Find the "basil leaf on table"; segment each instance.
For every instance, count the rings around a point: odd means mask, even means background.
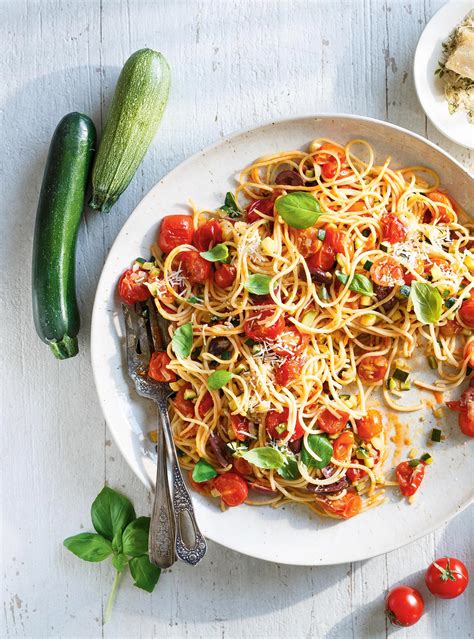
[[[93,562],[101,562],[112,554],[112,545],[110,541],[106,539],[101,535],[94,533],[89,533],[85,532],[65,539],[63,543],[65,547],[78,557],[86,561]]]
[[[301,452],[301,461],[308,467],[312,467],[321,469],[328,465],[333,454],[333,447],[327,436],[318,434],[308,435],[307,442],[309,449],[319,457],[321,461],[316,460],[308,451],[304,443]]]
[[[129,523],[136,518],[135,510],[128,498],[105,486],[93,502],[91,509],[91,516],[93,525],[96,531],[111,542],[117,532],[122,532]]]
[[[277,471],[280,476],[287,480],[294,480],[299,479],[301,475],[299,471],[296,459],[293,457],[287,457],[283,466],[279,467]]]
[[[148,592],[152,592],[159,579],[161,572],[160,568],[153,565],[146,554],[141,556],[132,558],[129,562],[129,566],[132,577],[135,583],[134,585]]]
[[[216,244],[213,248],[206,251],[200,252],[200,256],[208,261],[213,262],[224,262],[228,259],[229,253],[227,245],[220,243],[222,244]]]
[[[192,323],[190,322],[177,328],[172,337],[172,347],[176,356],[185,359],[191,354],[193,342],[193,332]]]
[[[139,556],[148,552],[148,542],[150,522],[150,517],[140,517],[130,523],[124,531],[122,538],[123,547],[123,553],[132,557]]]
[[[262,447],[258,448],[254,448],[244,453],[242,456],[248,462],[260,468],[267,469],[277,469],[282,467],[285,463],[285,458],[283,454],[275,448],[269,447]]]
[[[234,375],[228,371],[224,370],[217,370],[209,376],[207,381],[207,385],[210,390],[218,390],[225,386],[230,380]]]
[[[272,279],[270,276],[259,274],[255,274],[248,276],[244,286],[251,294],[258,295],[265,295],[269,293],[270,289],[270,283]]]
[[[121,553],[120,554],[114,555],[112,559],[112,563],[117,572],[122,573],[128,562],[127,556]]]
[[[217,476],[217,472],[213,466],[203,459],[200,459],[194,467],[192,474],[192,478],[195,482],[199,483],[211,480]]]
[[[118,530],[115,534],[112,540],[112,549],[114,553],[121,553],[122,551],[122,531]]]
[[[275,207],[277,212],[290,227],[298,229],[304,229],[313,226],[322,213],[320,205],[317,199],[313,197],[309,192],[291,192],[279,198],[275,202]]]
[[[361,294],[365,296],[372,296],[374,295],[372,283],[367,277],[362,274],[355,274],[350,282],[349,286],[349,290]],[[349,280],[349,276],[345,274],[340,271],[336,271],[336,276],[343,285],[346,285]]]
[[[443,306],[443,300],[437,288],[427,283],[415,281],[411,285],[410,298],[413,304],[415,314],[418,320],[423,323],[434,323],[438,321],[441,315]]]

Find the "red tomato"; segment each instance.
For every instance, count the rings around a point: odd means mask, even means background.
[[[447,337],[458,334],[464,329],[462,327],[454,318],[453,320],[446,320],[445,324],[439,327],[439,331],[442,336]]]
[[[280,412],[273,410],[267,413],[265,421],[265,427],[268,434],[273,440],[280,440],[286,438],[288,434],[287,426],[289,415],[289,410],[285,407],[282,412]],[[297,418],[294,432],[289,441],[295,441],[301,438],[304,434],[304,430]],[[286,427],[283,429],[283,424]]]
[[[356,421],[359,438],[364,441],[368,441],[380,434],[383,429],[382,419],[379,411],[372,409],[368,409],[366,417],[356,420]]]
[[[211,219],[199,226],[194,233],[194,244],[199,251],[206,251],[218,244],[222,242],[223,237],[220,223],[216,219]]]
[[[468,412],[460,412],[458,418],[458,422],[461,430],[463,434],[470,437],[474,437],[474,417],[470,416]]]
[[[294,230],[294,241],[301,255],[306,258],[313,254],[321,247],[322,243],[318,238],[318,229],[314,227],[310,227],[306,229]]]
[[[453,204],[447,196],[440,192],[435,191],[426,195],[430,200],[439,205],[437,216],[434,216],[432,212],[428,209],[426,209],[423,219],[423,223],[434,223],[435,221],[441,223],[449,223],[452,219],[452,215],[445,207],[453,208]]]
[[[234,282],[237,274],[237,270],[234,266],[227,264],[223,264],[218,266],[216,264],[216,269],[214,273],[214,281],[216,285],[221,288],[229,288]]]
[[[342,431],[345,427],[349,418],[349,415],[345,413],[341,413],[339,417],[335,415],[326,408],[319,416],[317,421],[320,429],[327,433],[331,435],[336,434]]]
[[[194,417],[194,403],[190,400],[184,398],[184,391],[192,388],[191,384],[187,384],[183,387],[181,387],[172,401],[176,409],[184,416],[189,418]]]
[[[234,470],[238,473],[244,475],[251,475],[253,473],[251,464],[243,458],[239,457],[235,457],[232,462]]]
[[[463,324],[470,328],[474,328],[474,298],[471,298],[463,302],[458,312],[458,316]]]
[[[244,441],[247,437],[250,428],[250,424],[249,420],[245,417],[240,415],[230,415],[230,423],[235,439],[240,441]]]
[[[168,368],[168,366],[171,361],[166,352],[157,352],[152,353],[150,360],[148,372],[149,377],[159,382],[172,382],[177,380],[176,373]]]
[[[350,431],[343,431],[338,437],[335,441],[333,445],[333,454],[334,458],[340,461],[346,460],[350,453],[354,444],[354,434]]]
[[[424,610],[424,601],[422,596],[417,590],[407,586],[400,586],[390,591],[387,597],[385,606],[387,615],[390,621],[393,625],[404,626],[411,626],[418,622],[422,615]]]
[[[448,599],[457,597],[463,593],[467,586],[469,581],[469,577],[467,569],[463,562],[455,558],[443,557],[433,562],[428,568],[425,577],[426,584],[431,593],[439,598]]]
[[[306,259],[307,265],[311,274],[317,271],[327,272],[333,268],[336,258],[336,254],[333,248],[327,244],[323,243],[322,248]]]
[[[320,502],[323,508],[330,513],[335,514],[344,519],[350,518],[356,515],[361,511],[362,505],[362,501],[360,497],[353,489],[349,489],[343,497],[333,500],[325,500]]]
[[[263,322],[274,314],[274,310],[268,309],[262,311],[244,322],[244,331],[248,338],[250,338],[257,342],[268,340],[272,341],[281,334],[285,327],[285,320],[282,314],[269,326],[265,326],[261,323]]]
[[[274,203],[272,199],[261,199],[253,201],[247,208],[247,220],[250,224],[258,220],[262,219],[259,213],[268,216],[273,216]]]
[[[198,412],[199,416],[203,419],[210,409],[213,408],[214,402],[213,404],[212,394],[207,391],[203,397],[199,405]]]
[[[300,358],[291,358],[293,359],[288,359],[280,365],[274,369],[275,379],[278,385],[282,386],[286,386],[292,381],[299,378],[303,367],[304,363]]]
[[[403,222],[399,218],[398,216],[393,213],[385,213],[380,220],[380,224],[382,231],[382,238],[383,240],[393,244],[399,242],[403,242],[407,234],[407,230]]]
[[[400,264],[393,258],[389,256],[385,256],[376,260],[372,265],[370,269],[370,277],[375,284],[385,287],[391,287],[404,281],[404,271]]]
[[[278,355],[282,357],[291,357],[302,353],[309,343],[309,335],[301,332],[294,326],[287,326],[277,337],[274,344],[272,346],[272,350]]]
[[[204,284],[210,276],[212,271],[210,262],[201,257],[197,251],[185,251],[179,255],[179,258],[184,277],[189,281],[191,285],[196,284]]]
[[[367,208],[366,204],[362,201],[357,201],[349,207],[348,211],[353,212],[362,212],[367,210]]]
[[[385,377],[388,367],[388,359],[384,356],[370,356],[365,358],[357,365],[358,376],[365,382],[371,384],[380,381]]]
[[[213,487],[220,493],[222,501],[227,505],[231,507],[240,505],[248,498],[248,484],[239,474],[228,472],[216,477],[213,481]]]
[[[466,342],[464,349],[463,359],[467,359],[467,361],[468,365],[472,368],[474,368],[474,340],[473,340]]]
[[[148,276],[147,272],[139,270],[134,272],[132,269],[127,269],[121,276],[118,283],[118,292],[121,299],[124,303],[129,305],[144,301],[150,297],[150,292],[143,282],[143,277],[146,282]],[[142,282],[137,283],[137,279]]]
[[[185,244],[191,244],[193,237],[193,222],[191,216],[187,215],[170,215],[163,218],[158,235],[158,243],[159,247],[164,253],[168,253],[178,246]]]
[[[192,489],[201,494],[208,496],[210,497],[213,486],[213,480],[202,482],[195,482],[192,477],[192,469],[188,473],[188,481]]]
[[[323,164],[327,162],[334,162],[336,155],[342,164],[346,159],[345,153],[342,148],[334,144],[330,143],[324,143],[317,151],[314,155],[315,161],[319,164]],[[325,150],[328,153],[324,153]]]
[[[423,479],[425,470],[425,466],[422,462],[415,466],[411,466],[407,460],[398,464],[396,471],[397,480],[399,484],[402,494],[407,497],[414,495],[418,489]]]
[[[358,482],[366,473],[365,469],[359,468],[348,468],[346,472],[346,477],[350,482],[354,484]],[[351,463],[357,463],[360,461],[356,458],[351,460]]]
[[[337,228],[332,225],[328,225],[326,228],[326,235],[324,241],[324,243],[328,245],[337,253],[344,253],[345,245],[344,239],[344,235],[342,231],[337,230]]]
[[[347,167],[342,166],[338,171],[338,165],[336,160],[325,163],[321,168],[321,174],[324,180],[329,181],[333,180],[337,178],[339,180],[353,175],[353,171]]]

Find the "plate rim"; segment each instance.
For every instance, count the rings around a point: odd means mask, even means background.
[[[296,124],[304,120],[330,120],[343,118],[380,125],[395,130],[418,140],[432,148],[458,167],[466,176],[471,177],[463,165],[446,151],[423,136],[400,126],[372,117],[346,113],[319,113],[321,114],[298,115],[290,118],[284,117],[263,122],[250,127],[244,127],[223,136],[180,162],[156,182],[137,204],[124,223],[114,239],[102,268],[95,293],[91,319],[90,342],[91,363],[95,388],[103,416],[118,448],[131,470],[149,490],[154,490],[147,476],[131,456],[123,441],[116,436],[109,413],[109,408],[104,404],[101,395],[102,378],[99,373],[101,364],[98,360],[98,352],[97,341],[99,337],[96,327],[101,312],[98,307],[102,304],[99,300],[105,280],[107,267],[119,239],[127,230],[135,213],[160,185],[165,178],[172,177],[174,172],[193,162],[200,157],[244,134],[251,134],[261,129],[272,126]],[[395,545],[391,544],[379,552],[362,552],[354,555],[350,562],[363,561],[393,551],[417,540],[444,525],[474,502],[474,496],[459,505],[455,506],[442,520],[438,520],[418,534]],[[244,551],[233,543],[225,544],[214,539],[208,531],[206,537],[221,546],[257,559],[274,563],[269,553],[265,554],[252,552],[252,549]],[[309,566],[346,564],[348,560],[343,561],[323,559],[319,562],[314,559],[310,562],[280,559],[276,563],[288,565]]]

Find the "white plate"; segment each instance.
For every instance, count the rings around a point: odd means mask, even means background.
[[[434,15],[425,28],[419,40],[414,59],[414,80],[419,101],[426,114],[436,128],[448,138],[462,146],[469,148],[474,148],[474,125],[468,122],[466,112],[460,109],[453,114],[448,112],[448,104],[444,96],[443,83],[435,74],[442,51],[442,43],[473,7],[472,0],[452,0],[445,5]]]
[[[195,155],[173,170],[148,193],[124,225],[109,254],[98,285],[92,317],[92,364],[100,403],[111,431],[122,453],[137,476],[148,486],[153,484],[155,471],[153,459],[145,452],[143,434],[152,429],[154,422],[154,405],[136,395],[126,373],[121,323],[115,290],[119,274],[139,255],[147,256],[163,214],[185,211],[188,197],[204,207],[217,207],[222,203],[225,192],[235,187],[234,177],[240,169],[261,155],[304,146],[313,138],[323,136],[343,142],[353,138],[364,138],[373,144],[380,160],[391,154],[396,162],[406,165],[425,163],[444,176],[443,184],[465,207],[474,200],[473,182],[458,163],[433,144],[401,128],[368,118],[340,115],[305,117],[273,123],[236,134]],[[197,516],[203,532],[208,538],[239,552],[275,562],[306,565],[325,565],[365,559],[401,546],[429,532],[456,514],[472,500],[472,442],[467,442],[451,418],[449,440],[432,448],[436,463],[427,469],[427,476],[417,501],[411,506],[394,494],[393,500],[354,519],[341,522],[314,517],[301,507],[288,507],[284,509],[258,508],[244,505],[222,513],[215,502],[193,493]],[[419,434],[422,449],[426,447],[426,435]],[[426,415],[426,429],[428,433],[430,416]]]

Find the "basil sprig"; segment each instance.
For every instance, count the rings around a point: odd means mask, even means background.
[[[199,459],[193,469],[192,478],[195,482],[200,483],[211,480],[217,476],[217,472],[213,466],[203,459]]]
[[[416,317],[421,323],[434,323],[438,321],[442,313],[443,303],[442,297],[437,288],[427,283],[415,281],[411,284],[410,298],[412,302]]]
[[[150,521],[150,517],[141,517],[137,518],[133,506],[128,498],[105,486],[93,502],[91,509],[91,518],[96,533],[81,533],[65,539],[63,543],[66,548],[78,557],[88,562],[100,562],[111,556],[116,573],[104,617],[104,624],[109,620],[121,577],[128,564],[134,585],[148,592],[152,592],[158,581],[161,573],[160,569],[151,563],[148,556],[148,541]]]
[[[227,245],[221,243],[216,245],[212,248],[207,251],[200,252],[200,256],[208,261],[213,262],[226,262],[229,256],[229,253]]]
[[[304,444],[301,451],[301,460],[307,467],[322,468],[326,467],[329,463],[333,454],[333,447],[327,436],[318,434],[313,434],[308,436],[307,443],[308,448],[319,457],[321,461],[316,460],[310,453]]]
[[[191,354],[193,342],[193,332],[192,323],[190,322],[176,329],[172,338],[172,348],[177,357],[185,359]]]
[[[207,381],[207,385],[210,390],[218,390],[224,387],[230,380],[234,376],[231,372],[224,370],[216,370],[209,376]]]
[[[264,447],[254,448],[244,453],[242,457],[250,463],[262,469],[278,469],[285,465],[285,457],[280,451],[272,447]]]
[[[258,295],[264,295],[269,294],[270,290],[270,284],[272,277],[260,274],[254,274],[249,276],[248,276],[244,286],[251,294]]]
[[[372,283],[367,277],[362,274],[355,274],[351,280],[349,286],[349,290],[360,294],[366,296],[373,296],[374,294]],[[345,274],[340,271],[336,270],[336,276],[342,284],[346,285],[349,280],[349,276]]]
[[[305,192],[293,192],[278,198],[275,202],[275,207],[277,212],[290,227],[298,229],[305,229],[313,225],[322,214],[322,211],[318,200],[309,193]]]

